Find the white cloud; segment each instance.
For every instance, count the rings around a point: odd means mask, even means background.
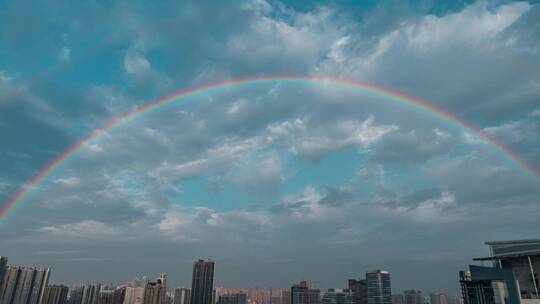
[[[42,233],[53,239],[82,239],[105,240],[121,239],[125,237],[121,231],[117,228],[98,221],[90,220],[85,220],[80,222],[67,224],[46,226],[39,228],[38,232]]]
[[[60,178],[54,181],[55,184],[57,184],[61,185],[65,187],[74,187],[80,184],[81,180],[79,178],[75,177],[71,177],[67,178]]]
[[[456,206],[456,201],[455,194],[444,190],[440,195],[440,197],[429,199],[421,202],[413,208],[403,207],[399,207],[395,209],[389,209],[392,213],[411,218],[414,221],[420,223],[439,223],[456,220],[457,219],[454,214],[448,213],[448,210]]]

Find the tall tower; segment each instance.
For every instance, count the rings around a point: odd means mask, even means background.
[[[390,276],[389,272],[381,270],[375,270],[366,272],[367,292],[367,304],[392,304],[391,289]]]
[[[3,282],[3,281],[7,268],[7,257],[1,256],[0,257],[0,290]],[[1,293],[0,296],[1,298]]]
[[[205,260],[199,259],[198,261],[194,262],[193,267],[192,283],[191,294],[191,304],[212,304],[214,271],[215,262],[211,260]]]

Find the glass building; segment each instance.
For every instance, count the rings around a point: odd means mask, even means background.
[[[391,288],[390,275],[388,271],[378,270],[375,270],[366,272],[367,292],[367,304],[392,304],[392,297]]]
[[[533,239],[531,240],[492,241],[484,243],[490,248],[490,255],[487,257],[481,257],[472,259],[476,261],[491,261],[493,267],[512,270],[518,283],[519,289],[519,294],[521,299],[540,299],[539,292],[538,274],[540,273],[540,239]]]
[[[193,267],[192,283],[191,294],[191,304],[213,304],[213,290],[214,270],[215,262],[210,260],[205,260],[199,259],[198,261],[194,262]]]

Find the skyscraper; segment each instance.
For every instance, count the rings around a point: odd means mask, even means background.
[[[291,304],[320,304],[320,289],[312,289],[306,281],[303,281],[298,284],[293,285],[291,288]]]
[[[381,270],[375,270],[366,272],[367,290],[367,304],[392,304],[391,287],[390,276],[389,272]]]
[[[193,267],[192,283],[191,294],[191,304],[212,304],[213,292],[214,267],[215,265],[214,261],[209,260],[205,260],[199,259],[198,261],[194,262]]]
[[[0,256],[0,286],[1,288],[2,284],[6,271],[7,267],[7,257],[1,256]],[[1,297],[1,293],[0,295]]]
[[[66,304],[69,289],[67,286],[59,285],[52,285],[50,286],[46,286],[44,292],[41,304]]]
[[[29,304],[39,304],[49,277],[49,268],[31,267],[7,267],[2,284],[0,288],[0,303],[5,304],[16,304],[20,303]]]
[[[174,304],[190,304],[191,298],[191,290],[188,288],[177,288],[175,289],[174,298]]]
[[[356,304],[367,304],[367,284],[366,280],[362,280],[350,279],[348,281],[348,285],[349,289],[353,294],[353,303]]]
[[[144,291],[144,295],[143,304],[160,304],[165,300],[166,292],[166,288],[162,283],[162,281],[158,279],[156,282],[149,282],[147,283]]]

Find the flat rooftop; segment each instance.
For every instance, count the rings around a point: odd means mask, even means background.
[[[474,258],[473,260],[477,261],[494,260],[501,260],[506,259],[540,255],[540,239],[529,239],[525,240],[519,240],[497,241],[489,241],[484,243],[490,247],[491,253],[492,255],[488,257],[484,257]]]

